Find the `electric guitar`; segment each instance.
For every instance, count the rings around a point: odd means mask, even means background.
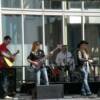
[[[53,56],[53,54],[56,50],[61,49],[62,45],[60,44],[58,45],[56,45],[58,46],[54,49],[47,55],[33,62],[38,62],[37,63],[39,64],[34,66],[34,63],[32,65],[32,67],[36,69],[41,69],[39,68],[43,67],[44,63],[45,65],[45,60],[48,59],[52,54]]]
[[[3,58],[5,62],[5,63],[9,69],[10,68],[13,66],[15,59],[8,58],[4,56]],[[16,57],[16,56],[19,52],[19,50],[17,50],[16,53],[15,52],[12,56]]]

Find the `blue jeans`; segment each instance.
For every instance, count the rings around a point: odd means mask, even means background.
[[[8,95],[9,91],[8,90],[9,83],[8,78],[8,71],[6,69],[2,69],[0,72],[0,97],[2,93],[3,96]]]
[[[37,81],[36,85],[40,85],[41,77],[41,75],[43,75],[43,79],[44,79],[46,85],[49,85],[48,74],[47,73],[47,69],[44,67],[36,71],[36,83]]]
[[[82,84],[81,91],[83,95],[90,95],[91,93],[91,92],[88,82],[88,77],[89,71],[88,73],[87,66],[85,65],[83,65],[81,70],[82,78]]]

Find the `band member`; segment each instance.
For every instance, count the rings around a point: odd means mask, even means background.
[[[91,67],[89,65],[91,64],[88,64],[92,62],[92,60],[90,60],[90,58],[88,46],[88,42],[86,41],[81,41],[78,46],[77,56],[78,62],[78,66],[80,66],[80,68],[82,76],[82,81],[81,94],[85,96],[87,95],[91,95],[92,94],[88,83],[88,75],[90,71],[89,67]]]
[[[40,49],[40,43],[37,41],[35,41],[34,43],[33,41],[32,50],[30,54],[27,59],[28,61],[34,69],[36,72],[36,85],[40,85],[41,75],[42,74],[46,85],[49,85],[49,83],[47,71],[45,65],[45,55],[43,51],[43,50]]]
[[[0,98],[11,98],[9,95],[8,97],[9,93],[8,89],[9,83],[7,71],[8,66],[7,65],[5,61],[4,62],[4,57],[6,57],[13,60],[15,59],[15,55],[14,57],[10,52],[7,47],[11,42],[11,37],[9,36],[5,36],[3,40],[3,42],[0,46]]]
[[[61,51],[57,54],[56,59],[56,64],[61,67],[63,67],[60,69],[64,68],[66,72],[67,69],[68,71],[68,75],[70,79],[70,82],[72,78],[71,75],[71,71],[73,71],[75,67],[74,59],[73,58],[71,52],[70,53],[67,49],[67,46],[66,45],[62,45]],[[64,72],[63,71],[63,73],[64,73]]]

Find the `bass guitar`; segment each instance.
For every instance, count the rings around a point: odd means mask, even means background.
[[[44,66],[42,65],[45,65],[45,60],[49,58],[51,57],[49,56],[52,56],[55,51],[59,49],[61,49],[62,45],[60,44],[58,45],[56,45],[58,46],[54,49],[47,55],[39,59],[34,61],[35,62],[39,64],[35,65],[34,64],[33,62],[32,67],[36,69],[39,69]]]

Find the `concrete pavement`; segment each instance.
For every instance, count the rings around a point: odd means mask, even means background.
[[[72,95],[64,96],[64,98],[50,99],[32,99],[32,96],[31,95],[21,94],[16,94],[16,96],[12,99],[0,99],[1,100],[100,100],[100,97],[97,97],[97,95],[94,95],[90,97],[86,96],[88,97],[84,97],[79,95]]]

